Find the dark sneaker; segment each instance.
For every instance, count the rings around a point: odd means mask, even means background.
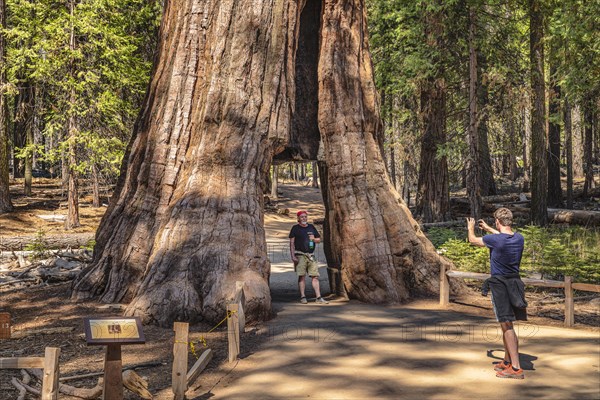
[[[309,303],[307,302],[307,298],[305,297],[301,297],[300,302],[300,303],[305,304]]]
[[[503,370],[496,373],[496,377],[502,378],[519,379],[524,379],[524,373],[522,369],[518,369],[516,372],[512,367],[508,367]]]
[[[499,362],[494,364],[494,370],[498,372],[498,371],[502,371],[506,368],[512,365],[504,360],[503,360]]]
[[[321,297],[319,297],[314,301],[318,304],[328,304],[329,302],[323,298]]]

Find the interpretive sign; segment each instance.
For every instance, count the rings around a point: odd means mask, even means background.
[[[127,318],[119,317],[86,317],[84,320],[84,326],[87,344],[92,345],[125,344],[141,344],[145,343],[145,338],[143,333],[141,321],[138,317]]]
[[[11,325],[10,314],[5,312],[0,312],[0,339],[10,339],[11,337]]]

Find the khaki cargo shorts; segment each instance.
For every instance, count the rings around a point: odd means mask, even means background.
[[[302,254],[297,254],[298,262],[299,263],[295,266],[295,270],[299,276],[304,276],[308,273],[309,276],[314,277],[319,277],[320,275],[318,269],[318,264],[314,257],[315,256],[310,257],[306,255]]]

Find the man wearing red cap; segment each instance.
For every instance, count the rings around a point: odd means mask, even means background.
[[[297,218],[298,224],[294,225],[291,230],[289,235],[290,241],[290,252],[293,263],[298,276],[298,284],[301,297],[300,302],[305,305],[308,302],[305,294],[306,281],[305,283],[305,275],[307,274],[311,277],[313,288],[317,297],[315,301],[318,304],[327,304],[328,302],[322,298],[320,293],[318,264],[314,257],[314,252],[316,244],[321,242],[320,235],[316,228],[312,224],[308,224],[308,215],[307,211],[301,210],[297,212]]]

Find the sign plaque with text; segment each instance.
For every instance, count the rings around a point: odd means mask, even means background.
[[[11,337],[11,323],[10,314],[5,312],[0,312],[0,339],[10,339]]]
[[[86,317],[84,320],[84,326],[87,344],[90,345],[130,344],[141,344],[145,343],[145,338],[143,333],[141,321],[138,317],[124,318],[126,317]]]

